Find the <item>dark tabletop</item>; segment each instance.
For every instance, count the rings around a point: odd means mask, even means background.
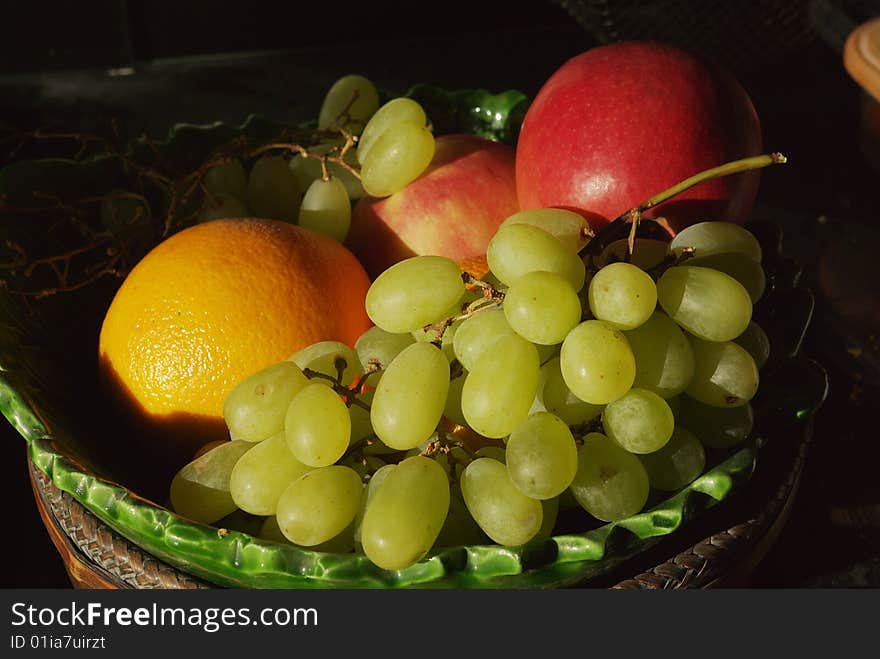
[[[0,65],[0,121],[46,119],[73,124],[116,115],[125,131],[161,136],[176,122],[242,121],[253,112],[283,121],[293,107],[316,106],[329,81],[356,70],[388,89],[401,91],[420,80],[449,88],[519,89],[532,96],[555,68],[610,34],[588,29],[586,13],[579,22],[555,3],[525,2],[516,11],[462,2],[427,4],[418,17],[395,14],[391,2],[365,3],[344,21],[317,10],[284,11],[258,3],[244,18],[231,11],[244,3],[195,2],[175,14],[169,8],[187,3],[96,3],[90,13],[56,17],[39,33],[41,3],[32,3],[4,23],[3,46],[20,54]],[[877,336],[880,325],[880,280],[876,263],[880,170],[873,166],[861,130],[862,93],[843,68],[840,38],[853,23],[865,19],[872,3],[782,3],[788,21],[772,43],[744,45],[730,62],[752,97],[762,121],[765,145],[790,157],[785,169],[763,177],[758,211],[783,226],[786,248],[803,266],[802,282],[816,293],[816,309],[803,351],[826,367],[831,383],[827,400],[815,419],[815,430],[800,488],[788,524],[749,582],[756,587],[880,586],[880,443],[877,438],[876,413],[880,383]],[[6,424],[2,425],[3,500],[7,503],[6,528],[18,544],[14,572],[3,574],[3,587],[69,586],[64,569],[39,518],[27,478],[24,441]],[[634,33],[633,20],[632,12],[619,18],[618,38]],[[712,3],[688,3],[703,8]]]

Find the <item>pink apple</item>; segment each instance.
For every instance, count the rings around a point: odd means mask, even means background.
[[[624,42],[594,48],[565,62],[543,85],[524,118],[516,154],[518,199],[522,208],[558,206],[588,214],[595,229],[689,176],[732,160],[761,153],[762,145],[760,124],[751,100],[740,84],[729,74],[713,68],[678,48],[653,42]],[[702,183],[645,214],[650,217],[666,217],[673,233],[697,221],[708,219],[741,222],[748,220],[758,190],[759,172],[754,171]]]
[[[515,151],[506,145],[472,135],[453,134],[437,137],[434,159],[424,174],[401,191],[383,199],[365,197],[359,201],[354,210],[347,245],[360,260],[371,277],[375,277],[392,264],[415,255],[441,255],[459,261],[484,255],[490,239],[503,221],[518,210],[515,179]]]

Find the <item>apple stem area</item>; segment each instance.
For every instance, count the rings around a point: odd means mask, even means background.
[[[653,196],[638,206],[627,211],[605,226],[586,247],[593,254],[599,252],[609,243],[626,235],[628,243],[627,259],[631,259],[642,213],[668,200],[689,189],[706,181],[787,162],[787,157],[778,152],[774,152],[731,161],[698,173]]]

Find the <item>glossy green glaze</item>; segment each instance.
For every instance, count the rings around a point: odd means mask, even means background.
[[[754,442],[712,459],[706,473],[676,495],[652,503],[647,511],[622,521],[509,548],[492,545],[448,548],[400,571],[383,571],[359,554],[323,554],[265,540],[246,533],[193,523],[127,488],[127,467],[139,458],[125,453],[123,428],[113,428],[99,397],[91,393],[98,328],[118,282],[106,277],[75,291],[36,300],[10,292],[41,284],[24,272],[12,272],[0,301],[0,410],[28,443],[31,460],[60,487],[129,541],[180,569],[220,586],[254,588],[545,588],[585,584],[625,558],[646,550],[656,539],[676,532],[749,480],[762,443],[774,440],[774,433],[797,430],[824,399],[827,382],[822,368],[797,356],[799,344],[812,310],[810,293],[796,287],[796,278],[777,273],[769,278],[771,286],[762,304],[773,315],[777,296],[797,296],[802,302],[794,314],[789,306],[768,332],[785,349],[777,352],[755,405],[759,421]],[[26,198],[32,189],[50,190],[60,198],[85,194],[101,195],[132,183],[126,159],[110,155],[81,160],[31,160],[13,164],[0,171],[0,191],[10,202]],[[480,90],[449,92],[422,85],[408,92],[424,104],[438,132],[467,131],[512,143],[528,100],[515,90],[496,95]],[[243,134],[256,141],[276,137],[280,127],[252,116],[242,127],[180,125],[155,146],[141,139],[127,147],[128,160],[155,165],[156,147],[164,160],[183,171],[197,167],[216,148]],[[0,237],[28,247],[44,243],[49,222],[6,211],[0,214]],[[768,239],[769,267],[772,271],[779,249]],[[70,236],[48,236],[63,249]]]

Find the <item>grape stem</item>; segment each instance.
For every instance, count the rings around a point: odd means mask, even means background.
[[[428,443],[420,454],[425,457],[432,457],[440,453],[446,454],[448,460],[455,462],[463,462],[451,453],[452,449],[456,448],[460,449],[469,456],[469,461],[476,459],[478,455],[467,444],[459,440],[451,441],[446,434],[438,431],[436,439]]]
[[[335,164],[348,171],[351,175],[360,180],[360,169],[349,164],[345,159],[348,152],[357,142],[358,137],[346,129],[342,128],[334,131],[317,131],[331,137],[341,135],[345,140],[341,146],[333,148],[329,153],[321,154],[312,153],[309,149],[297,143],[289,142],[271,142],[252,150],[245,155],[249,158],[255,158],[268,152],[281,150],[300,155],[301,157],[318,159],[321,165],[323,181],[329,180],[330,176],[327,167],[329,162]]]
[[[373,442],[379,439],[375,434],[370,434],[358,440],[349,446],[343,455],[337,462],[337,464],[341,464],[346,460],[353,457],[359,453],[362,459],[364,458],[363,450],[374,443]]]
[[[330,382],[333,389],[343,400],[348,407],[354,405],[367,411],[371,410],[370,406],[358,397],[360,386],[355,389],[342,384],[342,375],[347,365],[345,358],[339,357],[333,362],[338,374],[335,377],[312,369],[306,368],[302,371],[305,376],[310,379],[318,378],[326,380]],[[360,385],[360,379],[355,380]]]
[[[377,359],[373,358],[368,361],[363,373],[359,374],[348,388],[352,392],[361,394],[365,393],[368,388],[367,381],[368,377],[373,374],[383,370],[381,364]]]
[[[471,302],[463,308],[462,313],[422,327],[424,332],[435,331],[436,337],[430,342],[438,347],[442,347],[442,339],[446,330],[456,322],[465,319],[482,311],[500,306],[503,302],[506,293],[497,289],[489,283],[479,279],[467,272],[463,272],[461,276],[464,283],[481,289],[482,297]]]
[[[684,247],[679,254],[669,254],[658,264],[646,272],[656,281],[663,273],[670,268],[681,264],[694,256],[696,250],[692,247]]]
[[[713,168],[708,169],[686,179],[666,190],[652,197],[636,208],[640,213],[660,204],[688,189],[708,180],[762,168],[773,165],[786,163],[787,159],[783,154],[776,152],[768,154],[760,155],[732,161]]]
[[[631,258],[636,235],[640,222],[642,213],[703,182],[717,178],[785,163],[787,159],[782,153],[775,152],[731,161],[700,172],[653,196],[638,206],[627,211],[602,228],[585,247],[593,256],[599,253],[611,242],[627,235],[628,241],[628,257]],[[630,223],[629,230],[625,228]]]
[[[328,163],[337,165],[359,180],[360,170],[344,160],[359,139],[345,127],[337,129],[284,129],[268,143],[256,147],[243,136],[236,138],[214,150],[211,156],[192,171],[180,172],[163,156],[159,143],[144,133],[140,138],[140,144],[153,159],[149,164],[123,149],[115,119],[110,137],[90,133],[37,130],[24,132],[0,130],[0,143],[10,161],[26,146],[35,141],[72,141],[78,149],[72,157],[75,162],[92,155],[112,156],[118,160],[126,176],[131,177],[130,190],[64,201],[52,194],[32,190],[31,196],[37,203],[12,202],[6,195],[0,193],[0,213],[58,217],[58,224],[69,223],[80,237],[80,244],[62,253],[34,255],[16,243],[7,242],[5,246],[11,253],[10,263],[1,264],[0,288],[21,298],[42,298],[86,287],[107,276],[123,279],[134,264],[129,254],[134,250],[148,249],[154,245],[154,238],[164,239],[180,227],[195,222],[207,203],[216,203],[216,196],[207,190],[203,180],[210,170],[239,158],[254,158],[267,152],[281,150],[320,160],[324,179],[329,178]],[[146,218],[138,217],[119,230],[98,232],[94,228],[97,202],[116,198],[136,199],[142,202]],[[17,275],[29,279],[35,268],[50,268],[56,281],[47,286],[36,284],[31,290],[11,284]],[[342,141],[327,153],[319,154],[309,150],[310,146],[341,137]],[[155,227],[155,237],[146,238],[136,231],[143,225],[142,218]],[[159,195],[162,208],[152,208],[148,199]],[[362,123],[349,118],[348,124],[354,125]],[[349,114],[350,104],[342,112]]]

